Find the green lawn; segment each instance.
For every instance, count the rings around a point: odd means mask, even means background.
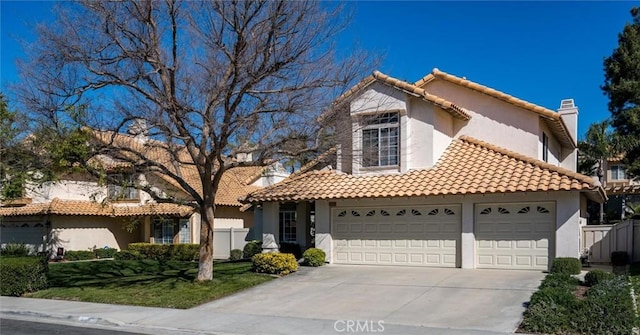
[[[144,306],[150,306],[186,309],[262,283],[273,278],[268,275],[252,273],[250,262],[222,262],[214,264],[214,281],[203,283],[194,282],[197,272],[197,263],[173,261],[162,262],[147,260],[140,261],[107,261],[49,264],[49,288],[25,296],[29,297]]]

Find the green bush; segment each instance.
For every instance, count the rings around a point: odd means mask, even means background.
[[[594,285],[587,293],[587,298],[583,302],[581,308],[576,311],[573,322],[574,329],[579,333],[586,334],[633,334],[632,330],[635,325],[636,319],[628,281],[626,276],[616,276],[610,280]]]
[[[101,248],[99,249],[94,249],[94,253],[96,258],[102,259],[109,258],[113,258],[118,249],[113,248]]]
[[[5,247],[0,248],[0,255],[4,256],[23,257],[29,256],[32,254],[32,250],[27,246],[25,244],[19,243],[9,243],[4,246]]]
[[[243,258],[248,259],[252,258],[253,256],[262,252],[262,241],[260,241],[255,240],[249,242],[244,246],[243,251]]]
[[[590,271],[585,275],[585,285],[589,286],[593,286],[603,282],[609,280],[613,279],[616,276],[612,273],[597,269]]]
[[[255,272],[281,275],[285,275],[298,270],[298,264],[293,254],[279,253],[263,253],[254,255],[252,259],[253,269]]]
[[[280,244],[279,251],[282,253],[287,253],[292,254],[294,255],[296,259],[298,259],[302,258],[302,253],[301,248],[299,244],[294,242],[281,242]]]
[[[130,243],[127,250],[133,251],[137,251],[141,256],[144,259],[163,261],[171,260],[186,261],[192,261],[197,259],[199,254],[199,244],[162,244],[140,243]]]
[[[116,260],[138,260],[142,259],[142,258],[141,254],[137,251],[133,250],[123,250],[115,253],[113,258]]]
[[[305,264],[311,266],[315,267],[324,265],[326,257],[326,253],[321,249],[315,248],[309,248],[303,253],[303,257],[305,261]]]
[[[95,255],[94,252],[86,250],[80,250],[78,251],[65,251],[64,255],[64,259],[71,261],[86,260],[88,260],[95,259]]]
[[[562,273],[571,275],[580,274],[582,267],[580,260],[577,258],[563,257],[565,258],[559,257],[561,258],[555,258],[553,262],[550,273]]]
[[[169,259],[173,260],[182,261],[189,261],[187,262],[198,260],[199,256],[199,244],[175,244],[170,246],[169,251]]]
[[[613,266],[624,266],[630,264],[629,255],[626,251],[613,251],[611,254],[611,262]]]
[[[243,256],[243,250],[239,249],[233,249],[230,251],[230,255],[229,260],[234,261],[241,260]]]
[[[47,277],[48,267],[46,258],[38,257],[4,257],[0,259],[0,291],[1,295],[14,296],[20,296],[25,293],[32,292],[47,288]]]
[[[580,281],[576,278],[568,274],[561,273],[548,274],[539,287],[539,289],[550,288],[562,288],[570,290],[574,290],[576,286],[580,284]]]
[[[550,334],[562,334],[566,333],[568,328],[570,328],[568,315],[570,314],[566,307],[558,304],[551,300],[542,300],[535,304],[531,304],[529,308],[523,314],[524,317],[520,327],[527,332]]]

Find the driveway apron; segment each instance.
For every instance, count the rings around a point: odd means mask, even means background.
[[[410,267],[329,265],[318,268],[302,268],[299,272],[245,291],[195,308],[200,311],[235,313],[269,316],[335,320],[346,326],[348,321],[378,323],[456,329],[481,330],[500,332],[513,332],[520,322],[525,305],[544,277],[544,273],[533,271],[427,268]]]

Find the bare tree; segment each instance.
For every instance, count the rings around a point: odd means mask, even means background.
[[[217,1],[213,2],[165,1],[83,1],[78,3],[62,3],[58,9],[56,24],[38,28],[39,40],[28,53],[32,56],[21,67],[23,81],[20,87],[20,95],[26,106],[53,125],[78,120],[65,114],[69,106],[87,106],[87,117],[79,125],[99,130],[100,145],[93,148],[92,155],[103,155],[128,163],[137,171],[159,173],[186,191],[201,217],[200,251],[198,280],[210,280],[213,276],[213,229],[216,193],[223,173],[232,168],[264,164],[272,160],[310,152],[318,148],[321,129],[316,118],[332,106],[331,102],[360,76],[369,62],[359,53],[337,51],[331,40],[344,28],[349,18],[341,9],[316,2],[288,1]],[[121,134],[129,129],[149,139],[137,145],[123,142]],[[159,201],[182,201],[172,198],[147,186],[146,190]],[[231,159],[237,155],[253,153],[252,161]],[[197,179],[196,185],[188,181],[191,176]],[[198,171],[194,177],[188,171]],[[168,155],[170,160],[159,158]]]

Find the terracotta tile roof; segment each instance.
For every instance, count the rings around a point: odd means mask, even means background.
[[[171,173],[181,177],[189,186],[201,194],[202,186],[197,169],[186,149],[181,146],[170,147],[164,142],[149,139],[145,143],[129,135],[103,131],[93,131],[94,137],[99,141],[105,144],[109,144],[122,149],[122,155],[134,161],[148,159],[159,163]],[[215,200],[216,205],[233,206],[243,206],[237,199],[261,188],[251,185],[261,174],[265,168],[261,166],[250,166],[248,167],[239,167],[228,170],[223,174]],[[124,167],[122,162],[111,158],[104,158],[96,161],[108,169]],[[156,175],[180,190],[186,189],[167,174],[157,170]],[[142,153],[143,157],[137,157],[128,150]]]
[[[640,185],[619,185],[613,184],[611,185],[607,185],[605,188],[607,195],[612,195],[633,194],[640,194]]]
[[[39,203],[16,207],[0,207],[0,217],[5,216],[16,216],[39,215],[53,214],[58,215],[77,215],[118,217],[156,215],[175,215],[183,217],[188,216],[194,212],[193,207],[169,203],[157,203],[141,205],[139,204],[102,204],[91,201],[81,201],[61,200],[57,198],[48,203]]]
[[[330,171],[313,171],[250,194],[244,201],[249,202],[280,201],[299,201],[304,200],[427,196],[444,195],[505,193],[547,191],[593,191],[589,193],[594,199],[606,199],[603,189],[592,178],[488,144],[465,136],[452,142],[438,163],[432,169],[416,170],[401,174],[370,176],[356,176]]]
[[[521,108],[531,111],[540,115],[547,124],[557,134],[564,145],[572,148],[576,146],[575,140],[571,135],[557,112],[515,97],[497,90],[474,82],[467,79],[458,77],[439,70],[435,67],[432,72],[415,83],[416,87],[423,87],[430,82],[436,79],[442,79],[455,84],[461,86],[483,93]]]
[[[365,78],[358,83],[337,99],[335,103],[340,103],[362,89],[377,81],[405,92],[414,96],[419,97],[426,101],[438,106],[455,117],[462,120],[469,120],[470,116],[464,109],[451,102],[432,94],[427,93],[424,89],[412,84],[389,76],[378,71],[374,71],[373,74]]]

